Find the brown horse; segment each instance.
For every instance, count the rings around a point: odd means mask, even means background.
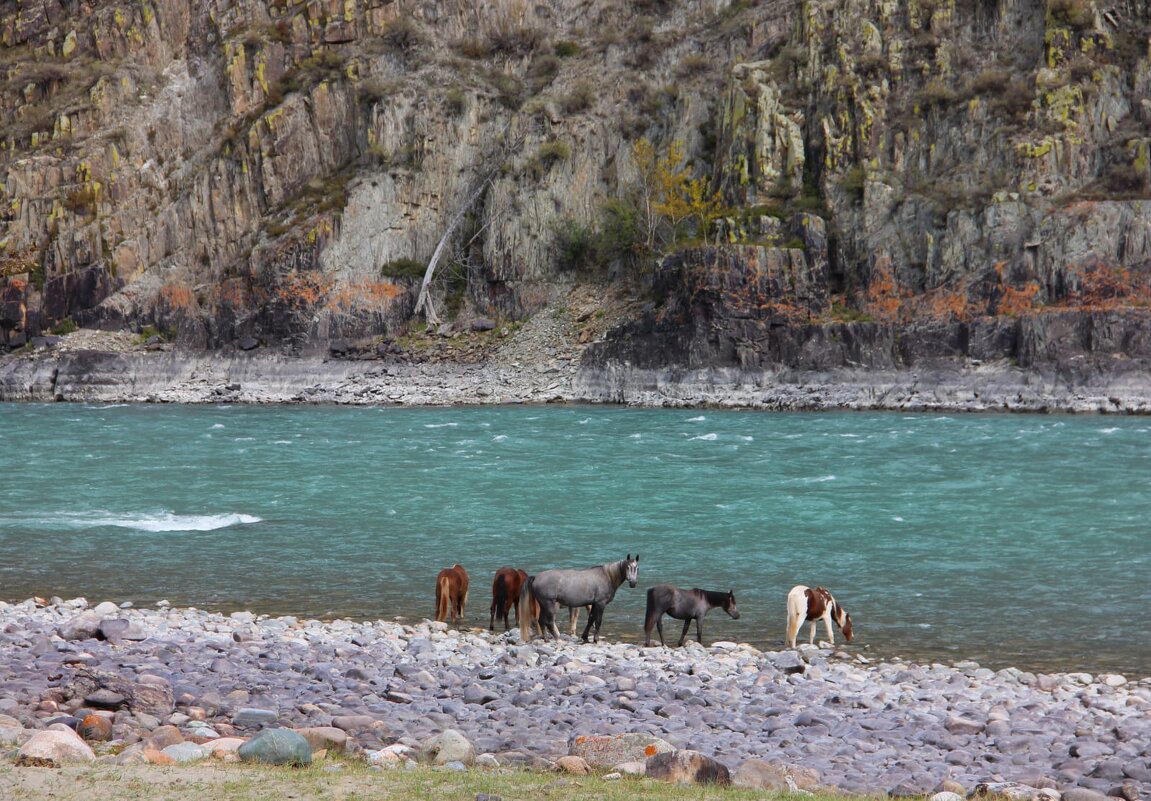
[[[492,587],[493,600],[490,609],[491,616],[489,630],[493,632],[497,617],[502,617],[506,631],[510,629],[509,618],[509,613],[514,609],[517,626],[520,620],[520,595],[523,584],[527,579],[528,575],[524,570],[509,567],[501,567],[495,574]]]
[[[463,618],[468,592],[469,578],[465,569],[457,563],[453,567],[441,570],[437,577],[435,593],[435,621],[455,623],[459,619]]]

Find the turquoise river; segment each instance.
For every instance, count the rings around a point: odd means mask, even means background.
[[[465,625],[488,627],[491,575],[505,563],[534,572],[549,567],[583,567],[641,554],[639,589],[621,588],[604,616],[606,638],[641,642],[646,587],[658,583],[734,590],[743,616],[734,622],[717,610],[705,621],[705,637],[781,647],[787,590],[797,583],[827,586],[852,614],[857,636],[848,649],[874,659],[973,660],[988,666],[1151,675],[1151,419],[1134,417],[730,412],[569,406],[444,408],[8,405],[0,406],[0,599],[14,601],[37,595],[180,605],[298,616],[417,620],[431,615],[434,577],[440,568],[460,561],[473,577]]]

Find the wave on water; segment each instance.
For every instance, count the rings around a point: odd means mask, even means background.
[[[213,429],[224,429],[225,425],[221,423],[217,423],[212,425],[210,428]]]
[[[103,511],[85,513],[64,513],[44,522],[79,530],[83,529],[107,527],[123,528],[152,533],[190,531],[211,531],[234,526],[263,522],[261,517],[240,513],[200,514],[182,515],[167,511],[119,514]]]
[[[716,433],[709,433],[706,434],[690,437],[689,441],[716,441],[720,436]]]
[[[697,417],[688,418],[686,422],[701,422],[706,420],[706,416],[695,416]]]
[[[425,424],[424,428],[430,429],[434,429],[452,427],[458,427],[459,424],[456,422],[449,422],[445,423],[433,423]]]

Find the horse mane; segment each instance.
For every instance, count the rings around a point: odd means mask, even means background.
[[[691,591],[704,598],[711,607],[723,608],[727,601],[730,591],[711,591],[698,588],[695,588]]]

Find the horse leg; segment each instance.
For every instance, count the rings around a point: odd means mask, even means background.
[[[704,643],[702,632],[702,620],[704,616],[703,614],[696,617],[697,637],[701,645],[705,644]]]
[[[829,609],[823,617],[824,624],[827,632],[829,644],[834,647],[834,638],[831,613]]]
[[[558,602],[554,600],[548,601],[541,601],[541,613],[540,622],[541,628],[545,631],[551,631],[554,637],[557,641],[561,639],[561,635],[556,624],[556,617],[558,610]],[[544,639],[546,640],[547,636],[545,632]]]
[[[785,642],[787,648],[796,648],[796,639],[802,624],[802,618],[789,611],[786,628],[786,638]]]
[[[683,647],[686,641],[686,639],[692,620],[693,619],[689,617],[684,621],[684,625],[681,634],[681,638],[679,642],[679,647]]]
[[[587,625],[583,633],[582,640],[586,643],[588,640],[588,635],[594,623],[595,626],[595,633],[593,642],[598,643],[598,639],[604,610],[605,606],[598,604],[593,604],[590,608]]]
[[[569,607],[569,630],[570,636],[575,637],[578,629],[578,624],[580,609],[580,607],[576,606],[574,607]]]

